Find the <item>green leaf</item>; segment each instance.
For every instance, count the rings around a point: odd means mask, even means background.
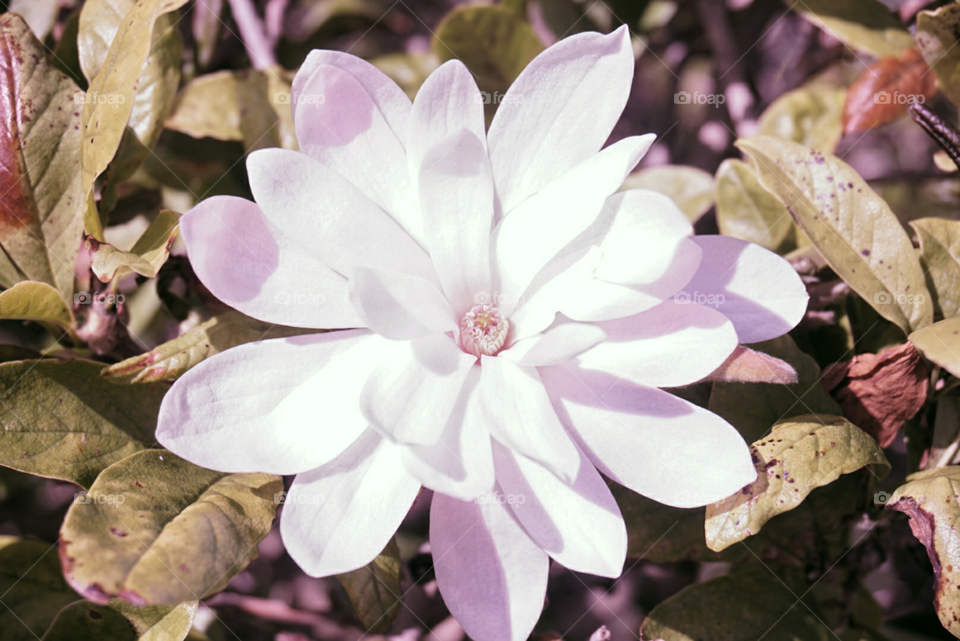
[[[521,14],[513,9],[502,6],[462,6],[451,10],[437,28],[433,41],[433,50],[441,63],[458,58],[473,74],[480,90],[489,94],[490,101],[487,105],[487,115],[491,116],[498,103],[497,94],[503,94],[531,60],[544,49],[530,25]]]
[[[718,552],[757,533],[772,517],[796,508],[813,489],[830,484],[844,474],[848,474],[868,465],[880,466],[882,476],[889,472],[890,466],[876,441],[843,417],[826,415],[803,415],[777,423],[769,435],[750,446],[758,476],[756,481],[725,500],[707,506],[705,528],[708,547]]]
[[[900,326],[905,333],[930,324],[933,318],[933,307],[920,264],[908,236],[889,207],[850,166],[831,154],[768,136],[739,139],[737,146],[750,155],[763,186],[778,197],[836,273],[883,317]]]
[[[5,203],[0,212],[0,280],[10,285],[23,279],[52,284],[64,300],[70,300],[73,293],[75,264],[81,235],[83,203],[78,162],[80,142],[78,96],[82,96],[75,83],[46,61],[46,51],[22,20],[13,13],[0,15],[0,63],[7,79],[0,86],[0,100],[7,115],[0,127],[0,188]]]
[[[621,187],[620,191],[631,189],[649,189],[667,195],[672,199],[691,222],[695,222],[707,212],[714,204],[715,190],[714,177],[708,173],[695,167],[675,165],[666,165],[641,170],[629,175]]]
[[[0,293],[0,319],[16,319],[31,320],[39,323],[55,325],[60,331],[73,335],[75,320],[72,311],[66,304],[58,291],[48,284],[30,281],[24,281]],[[56,337],[61,337],[59,332]]]
[[[955,376],[960,377],[960,316],[941,321],[910,334],[909,339],[920,352],[928,359]]]
[[[45,633],[61,608],[77,600],[78,596],[67,584],[62,574],[55,544],[20,539],[12,536],[0,536],[0,594],[6,607],[0,608],[0,641],[34,641]]]
[[[909,516],[911,529],[915,537],[926,547],[933,567],[935,579],[935,590],[934,605],[941,622],[946,629],[955,636],[960,636],[960,592],[956,591],[960,579],[960,534],[955,526],[960,518],[960,509],[957,498],[960,494],[960,467],[950,466],[917,473],[907,477],[907,483],[899,487],[887,501],[886,508],[903,512]]]
[[[877,0],[806,0],[791,5],[794,10],[817,26],[853,49],[866,52],[877,57],[892,55],[898,56],[907,48],[914,46],[914,41],[910,34],[889,9]]]
[[[36,475],[70,481],[88,488],[100,472],[116,462],[155,443],[154,433],[161,400],[167,388],[164,384],[120,388],[98,377],[102,364],[79,360],[60,362],[52,360],[22,361],[0,364],[0,386],[3,402],[0,406],[0,465]]]
[[[774,424],[786,418],[812,413],[823,414],[841,414],[840,407],[820,386],[820,369],[814,359],[801,351],[788,334],[775,339],[751,345],[756,350],[783,360],[790,364],[797,371],[798,383],[790,385],[772,385],[764,383],[714,383],[707,408],[726,420],[740,431],[748,443],[755,441],[766,435]]]
[[[412,100],[427,78],[439,65],[439,59],[431,52],[429,53],[402,53],[385,55],[369,60],[372,64],[389,77],[403,89]]]
[[[184,5],[187,0],[144,0],[134,3],[126,14],[120,0],[102,0],[105,5],[92,1],[85,5],[80,24],[80,53],[83,70],[92,81],[85,98],[82,116],[83,136],[81,143],[83,199],[87,207],[85,221],[87,233],[102,242],[102,224],[93,201],[94,182],[107,168],[117,152],[128,122],[145,146],[152,146],[172,105],[172,94],[179,81],[179,54],[175,55],[179,40],[170,18],[160,18]],[[96,17],[98,11],[109,9],[114,21]],[[99,32],[86,25],[106,21]],[[102,47],[107,41],[110,45],[100,64]],[[111,38],[109,33],[117,23],[116,35]]]
[[[144,232],[129,252],[124,252],[106,243],[100,243],[93,239],[87,239],[87,246],[90,251],[92,261],[91,268],[100,280],[105,283],[115,278],[133,272],[149,278],[154,278],[169,256],[169,248],[178,234],[180,213],[169,210],[163,210]]]
[[[755,641],[762,637],[763,641],[832,641],[835,637],[804,604],[798,602],[805,591],[793,581],[787,581],[786,585],[765,566],[753,565],[738,572],[689,586],[655,607],[643,622],[641,632],[643,639],[660,639],[664,641]]]
[[[191,630],[198,606],[198,601],[191,601],[182,603],[174,607],[168,606],[151,606],[139,607],[132,605],[121,599],[111,599],[108,606],[123,615],[132,625],[136,632],[138,641],[183,641]]]
[[[258,556],[257,545],[270,530],[276,507],[275,496],[284,489],[280,477],[261,473],[225,474],[200,468],[164,450],[149,450],[131,455],[106,469],[93,483],[84,502],[73,502],[63,522],[60,552],[66,578],[72,587],[93,602],[104,603],[116,596],[136,605],[175,605],[185,601],[205,598],[225,588],[230,579]]]
[[[716,210],[718,226],[722,234],[742,239],[781,253],[785,250],[789,251],[791,238],[795,225],[788,211],[778,198],[762,187],[756,173],[750,166],[737,159],[726,159],[719,167],[716,178]]]
[[[351,572],[336,576],[345,589],[361,623],[368,632],[379,633],[388,630],[399,614],[401,568],[399,547],[394,537],[381,554],[367,565]]]
[[[935,308],[946,318],[951,318],[960,313],[960,240],[960,222],[937,218],[923,218],[909,222],[920,240],[920,258],[926,277],[928,288],[932,293]]]
[[[250,318],[238,312],[229,312],[213,318],[193,328],[181,336],[160,346],[149,352],[126,360],[103,369],[101,376],[115,382],[145,383],[174,380],[202,361],[227,349],[251,342],[314,333],[318,331],[274,325]]]
[[[107,606],[83,600],[71,604],[62,609],[41,641],[137,641],[138,637],[130,623],[122,614]]]
[[[941,7],[934,11],[922,11],[917,14],[915,38],[918,46],[927,64],[935,73],[939,81],[939,87],[954,104],[960,104],[960,52],[956,45],[960,28],[960,5],[953,4]]]
[[[827,87],[803,87],[782,95],[778,98],[764,111],[759,120],[759,134],[774,136],[832,153],[840,139],[843,131],[842,113],[847,90]]]
[[[82,72],[80,65],[78,46],[78,35],[80,15],[81,11],[75,11],[64,24],[62,32],[53,52],[52,62],[55,67],[75,81],[80,89],[85,91],[87,87],[87,81]]]

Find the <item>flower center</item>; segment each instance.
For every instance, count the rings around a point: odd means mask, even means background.
[[[463,318],[460,322],[461,336],[461,344],[464,351],[474,355],[478,358],[482,355],[493,355],[497,353],[506,340],[509,324],[506,318],[502,316],[496,307],[486,304],[481,304],[473,307]]]

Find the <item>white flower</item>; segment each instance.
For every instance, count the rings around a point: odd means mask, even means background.
[[[164,400],[157,437],[164,446],[199,465],[229,472],[263,471],[297,475],[286,501],[280,530],[290,554],[310,575],[329,575],[359,568],[378,554],[395,532],[423,485],[435,490],[429,532],[439,586],[447,603],[471,637],[479,641],[527,638],[541,611],[550,557],[574,570],[613,577],[621,573],[626,549],[625,524],[601,474],[669,506],[698,506],[724,498],[756,478],[746,444],[735,429],[717,416],[657,388],[690,385],[719,367],[739,343],[769,339],[789,331],[806,309],[805,287],[784,259],[753,245],[727,237],[691,237],[691,226],[670,199],[648,190],[614,193],[651,144],[654,136],[629,137],[601,150],[628,99],[634,60],[625,28],[609,35],[586,33],[567,38],[538,56],[513,84],[487,133],[478,88],[462,63],[450,61],[430,76],[412,103],[392,81],[361,59],[337,52],[313,51],[294,80],[291,104],[302,153],[269,148],[250,155],[247,168],[256,203],[230,196],[207,199],[183,217],[181,227],[196,274],[219,299],[257,319],[301,327],[354,329],[244,345],[215,356],[183,375]]]

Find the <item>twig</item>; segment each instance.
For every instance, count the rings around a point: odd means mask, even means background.
[[[260,71],[276,65],[276,59],[266,33],[264,26],[253,5],[251,0],[229,0],[233,16],[238,26],[246,49],[254,67]]]
[[[910,115],[927,133],[930,137],[934,139],[949,156],[954,163],[960,166],[960,132],[953,125],[946,121],[922,104],[913,104],[909,109]]]

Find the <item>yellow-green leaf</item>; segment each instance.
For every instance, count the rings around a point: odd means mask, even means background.
[[[672,199],[691,222],[695,222],[707,212],[714,204],[715,188],[713,176],[702,170],[691,166],[665,165],[637,171],[627,177],[620,190],[635,189],[649,189],[667,195]]]
[[[768,136],[739,139],[736,145],[749,154],[763,186],[778,197],[833,269],[883,317],[898,325],[906,333],[930,324],[933,319],[933,305],[920,264],[908,236],[889,207],[850,166],[832,154]]]
[[[398,616],[401,596],[400,585],[401,568],[399,547],[394,537],[381,554],[367,565],[351,572],[336,575],[346,591],[363,626],[372,634],[387,631]]]
[[[774,136],[832,153],[841,137],[843,129],[842,114],[847,90],[827,87],[803,87],[781,95],[760,116],[758,134]]]
[[[122,251],[106,243],[101,243],[92,239],[87,239],[87,246],[90,251],[93,271],[100,280],[105,283],[115,278],[133,272],[149,278],[154,278],[169,256],[169,250],[178,232],[180,214],[170,210],[163,210],[144,232],[129,252]]]
[[[909,339],[920,352],[928,359],[955,376],[960,377],[960,316],[941,321],[910,334]]]
[[[750,166],[737,159],[727,159],[721,164],[716,177],[716,210],[718,226],[722,234],[742,239],[778,252],[791,249],[790,242],[795,226],[792,217],[780,200],[761,185],[756,173]]]
[[[76,601],[79,597],[64,580],[54,544],[8,536],[0,536],[0,591],[5,607],[0,608],[0,641],[35,641],[42,636],[56,617],[60,609]]]
[[[44,283],[25,281],[18,284],[11,288],[0,293],[0,319],[17,319],[30,320],[45,324],[53,324],[62,332],[73,333],[75,321],[72,311],[60,296],[59,292],[51,286]]]
[[[911,221],[910,225],[917,234],[920,244],[920,258],[926,277],[928,288],[933,295],[934,304],[945,318],[951,318],[960,313],[960,222],[938,218],[925,218]]]
[[[960,5],[951,4],[939,8],[934,11],[922,11],[917,14],[915,39],[926,62],[936,75],[939,81],[939,87],[954,104],[960,104],[960,48],[957,47],[958,33],[960,29]]]
[[[264,473],[225,474],[200,468],[163,449],[138,452],[104,470],[90,488],[84,500],[73,502],[63,522],[60,552],[66,578],[72,587],[93,602],[104,603],[116,596],[136,605],[173,605],[210,596],[219,591],[257,555],[257,544],[269,532],[276,508],[275,496],[284,488],[279,477]]]
[[[913,38],[894,14],[880,0],[805,0],[792,4],[792,8],[805,18],[817,26],[853,49],[865,52],[877,57],[902,54],[903,50],[914,45]]]
[[[65,607],[60,611],[41,641],[137,641],[138,637],[130,623],[122,614],[107,606],[84,600],[80,600]]]
[[[877,466],[880,477],[889,472],[890,466],[876,441],[843,417],[826,415],[803,415],[777,423],[770,434],[750,446],[758,476],[756,481],[724,500],[707,506],[705,529],[708,548],[720,551],[759,532],[765,523],[778,514],[794,509],[816,488],[829,484],[841,476],[855,471],[867,465]]]

